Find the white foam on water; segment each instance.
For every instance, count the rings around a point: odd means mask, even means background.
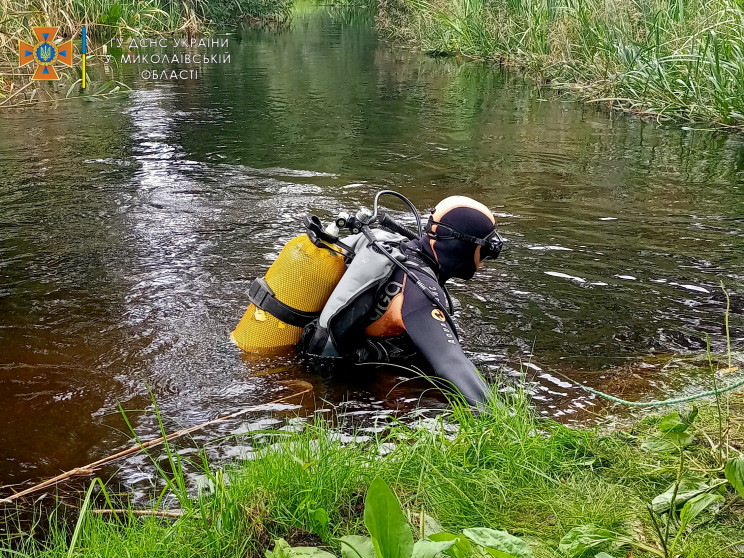
[[[545,246],[536,245],[532,246],[527,247],[531,250],[548,251],[573,251],[572,249],[560,246],[552,245]]]
[[[568,279],[573,280],[580,283],[586,283],[586,279],[579,277],[574,276],[559,272],[547,271],[546,270],[545,274],[555,277]]]
[[[670,283],[670,285],[678,286],[687,290],[709,294],[710,292],[708,289],[694,285],[688,284],[686,284]]]
[[[571,388],[572,384],[564,380],[555,377],[548,373],[542,373],[539,377],[543,379],[547,380],[556,385],[563,388]]]

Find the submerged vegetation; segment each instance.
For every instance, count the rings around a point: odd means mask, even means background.
[[[98,482],[91,483],[79,516],[71,526],[52,520],[49,538],[41,543],[24,532],[13,533],[5,543],[12,555],[39,557],[66,556],[264,556],[279,558],[338,555],[372,558],[423,556],[578,557],[636,556],[720,558],[740,556],[744,545],[744,458],[741,454],[744,432],[742,395],[731,395],[715,405],[643,420],[633,426],[607,432],[571,428],[537,417],[527,397],[520,392],[490,400],[488,412],[477,416],[457,405],[449,415],[424,420],[417,425],[398,424],[371,439],[346,439],[327,422],[317,421],[300,432],[256,431],[248,433],[255,457],[222,470],[211,469],[204,461],[205,479],[197,495],[183,474],[184,463],[173,448],[166,447],[166,464],[154,455],[152,460],[164,482],[152,509],[136,510],[126,503],[115,503]]]
[[[622,110],[712,122],[737,128],[744,128],[744,4],[739,0],[380,0],[377,24],[388,36],[413,43],[432,53],[457,54],[499,62],[520,69],[537,78],[558,86],[572,89],[586,100],[607,102]]]

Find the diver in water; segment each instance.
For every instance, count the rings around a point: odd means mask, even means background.
[[[452,196],[441,201],[431,213],[423,235],[412,240],[404,240],[379,229],[374,230],[374,239],[361,234],[344,239],[356,255],[317,318],[305,327],[297,348],[311,360],[353,360],[357,362],[386,362],[407,361],[412,354],[422,356],[434,375],[454,385],[472,405],[481,405],[490,389],[463,351],[447,309],[448,297],[443,285],[451,278],[470,279],[486,259],[497,258],[503,242],[496,231],[493,214],[486,206],[468,197]],[[390,264],[391,256],[402,265]]]

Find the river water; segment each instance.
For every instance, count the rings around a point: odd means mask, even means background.
[[[135,412],[150,406],[150,388],[171,430],[290,393],[283,381],[300,379],[314,386],[314,398],[304,398],[303,408],[339,406],[337,412],[370,416],[412,409],[426,384],[401,381],[400,371],[391,370],[329,378],[305,369],[292,354],[275,358],[246,358],[227,338],[247,306],[246,292],[252,278],[263,274],[286,241],[301,232],[300,217],[310,211],[324,218],[369,204],[379,188],[396,188],[424,211],[449,194],[470,195],[493,208],[506,243],[502,256],[469,282],[452,285],[464,347],[477,364],[509,389],[523,372],[540,413],[566,421],[586,420],[604,406],[550,373],[558,369],[592,386],[634,399],[650,399],[709,387],[705,378],[670,365],[658,355],[703,351],[707,332],[715,352],[725,349],[723,280],[731,296],[731,342],[736,349],[744,340],[744,142],[741,137],[607,114],[484,64],[433,58],[391,46],[377,37],[370,19],[324,9],[295,16],[288,29],[253,29],[228,36],[230,63],[201,65],[197,80],[143,80],[148,65],[94,68],[102,80],[104,71],[134,87],[129,97],[86,103],[74,101],[0,114],[0,484],[22,483],[82,465],[131,443],[116,406],[120,401],[145,436],[154,432],[153,417]],[[125,464],[118,476],[133,487],[153,471],[136,459]],[[442,398],[425,393],[421,405],[441,408]],[[261,426],[266,412],[251,417]]]

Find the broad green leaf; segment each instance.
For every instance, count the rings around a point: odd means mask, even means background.
[[[675,501],[675,508],[676,508],[693,498],[708,491],[712,488],[696,476],[691,478],[683,478],[678,489]],[[671,501],[674,490],[674,484],[672,484],[665,492],[655,497],[652,501],[652,508],[655,513],[660,514],[669,510],[671,506]]]
[[[337,557],[333,554],[315,547],[292,547],[288,558],[335,558]]]
[[[416,542],[413,547],[411,558],[435,558],[437,555],[446,551],[454,545],[456,541],[435,541],[423,539]]]
[[[691,444],[695,441],[695,437],[690,432],[678,432],[673,430],[671,431],[658,433],[648,437],[643,443],[641,447],[643,450],[660,453],[661,452],[670,452],[687,446]]]
[[[734,459],[730,459],[725,466],[725,475],[727,480],[735,489],[740,496],[744,499],[744,456],[739,457]]]
[[[601,552],[597,554],[596,553],[595,558],[612,558],[614,557],[604,552]]]
[[[368,537],[353,535],[348,535],[340,538],[341,546],[341,554],[342,558],[377,558],[372,540]]]
[[[314,510],[310,514],[314,522],[320,526],[322,531],[326,529],[329,523],[329,516],[324,508],[319,508]]]
[[[660,422],[659,429],[662,432],[684,432],[689,426],[681,418],[678,412],[675,411],[663,417]]]
[[[381,478],[377,477],[370,485],[365,500],[364,522],[371,536],[378,558],[410,558],[413,550],[413,536],[397,499],[390,489]]]
[[[265,558],[336,558],[333,554],[319,549],[315,547],[292,547],[283,539],[275,540],[275,546],[273,551],[265,551]]]
[[[532,558],[532,552],[529,544],[517,537],[512,535],[507,532],[482,527],[463,530],[463,534],[476,544],[485,547],[491,555],[497,557]],[[502,554],[501,555],[491,552],[492,550]]]
[[[288,553],[291,548],[287,542],[283,539],[279,539],[274,541],[275,545],[273,551],[266,550],[264,554],[265,554],[265,558],[288,558],[289,554]]]
[[[444,532],[429,535],[429,539],[433,541],[454,541],[453,546],[445,552],[445,554],[454,558],[470,558],[472,554],[472,546],[469,540],[462,534],[455,534]]]
[[[721,502],[725,499],[721,495],[717,494],[703,493],[691,499],[685,503],[680,514],[681,529],[684,530],[688,524],[694,520],[701,513],[713,504],[717,502]]]
[[[590,524],[573,528],[562,538],[559,544],[559,551],[567,555],[572,558],[580,556],[585,552],[590,549],[605,543],[614,542],[623,538],[616,533]]]

